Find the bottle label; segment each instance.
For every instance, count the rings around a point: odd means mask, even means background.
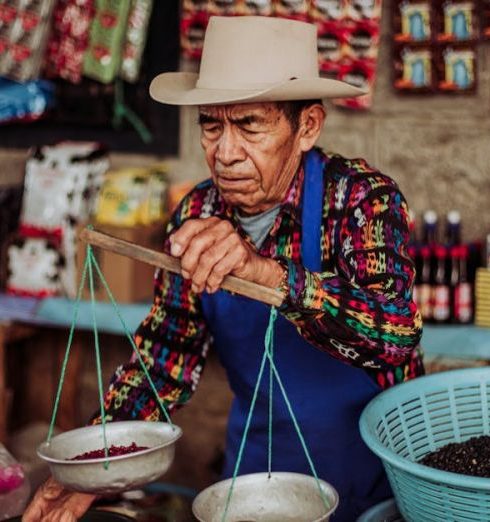
[[[433,312],[433,316],[434,320],[439,321],[445,321],[449,319],[450,315],[450,294],[449,287],[445,285],[437,285],[434,289]]]
[[[459,322],[465,323],[470,321],[472,316],[472,289],[470,283],[465,282],[458,284],[455,288],[454,301],[454,316],[456,321]]]
[[[415,301],[422,316],[423,320],[428,320],[432,318],[431,290],[431,286],[428,284],[421,284],[417,285],[417,289],[416,294],[417,300]]]
[[[412,291],[412,299],[416,304],[419,309],[420,296],[419,298],[419,285],[417,284],[418,285],[414,285]]]

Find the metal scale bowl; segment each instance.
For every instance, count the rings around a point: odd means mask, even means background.
[[[37,449],[38,455],[49,464],[51,473],[56,480],[67,488],[76,491],[97,494],[111,494],[135,488],[157,479],[168,470],[174,459],[175,443],[182,435],[182,431],[179,427],[162,422],[129,421],[107,423],[105,427],[107,445],[129,446],[133,441],[139,446],[146,446],[147,449],[114,457],[83,460],[67,460],[84,453],[104,448],[103,430],[101,425],[89,426],[68,431],[52,438],[50,442],[44,442]],[[109,463],[108,469],[103,466],[105,462]]]
[[[319,490],[317,481],[311,476],[288,472],[274,472],[270,475],[267,472],[238,476],[235,481],[227,515],[226,522],[319,522],[328,521],[338,504],[338,495],[335,489],[327,482],[319,480],[320,486],[326,499],[325,503]],[[197,519],[202,522],[221,522],[223,517],[232,479],[227,479],[211,486],[201,492],[195,499],[192,506],[193,512]]]

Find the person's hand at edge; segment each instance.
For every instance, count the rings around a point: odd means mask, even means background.
[[[74,522],[83,516],[97,497],[96,495],[71,491],[66,489],[53,478],[51,477],[39,487],[22,517],[22,522]]]

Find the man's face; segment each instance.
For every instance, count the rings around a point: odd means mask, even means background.
[[[199,123],[201,127],[201,142],[212,177],[226,203],[239,208],[243,212],[250,214],[261,212],[281,202],[298,167],[301,156],[301,152],[296,136],[282,111],[273,103],[254,103],[217,106],[200,106],[199,111]]]

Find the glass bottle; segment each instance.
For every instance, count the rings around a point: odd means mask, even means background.
[[[449,245],[457,245],[461,244],[461,217],[459,211],[455,210],[451,210],[446,217],[446,243]]]
[[[443,245],[436,245],[435,250],[436,265],[434,277],[434,282],[432,296],[432,314],[434,322],[439,323],[446,323],[450,321],[451,312],[450,299],[450,288],[447,276],[446,263],[446,258],[447,254],[446,249]]]
[[[428,210],[424,213],[423,218],[422,243],[431,246],[437,244],[437,238],[438,218],[436,212],[433,210]]]
[[[466,245],[461,245],[458,249],[458,263],[459,279],[457,284],[454,288],[453,311],[453,322],[460,324],[467,324],[471,322],[473,317],[473,289],[471,284],[468,279],[467,271],[468,259],[468,249]]]
[[[432,319],[432,297],[431,264],[431,259],[430,248],[426,245],[422,245],[420,248],[420,255],[421,263],[420,276],[416,281],[416,292],[415,290],[416,301],[414,297],[416,303],[424,321],[430,322]]]

